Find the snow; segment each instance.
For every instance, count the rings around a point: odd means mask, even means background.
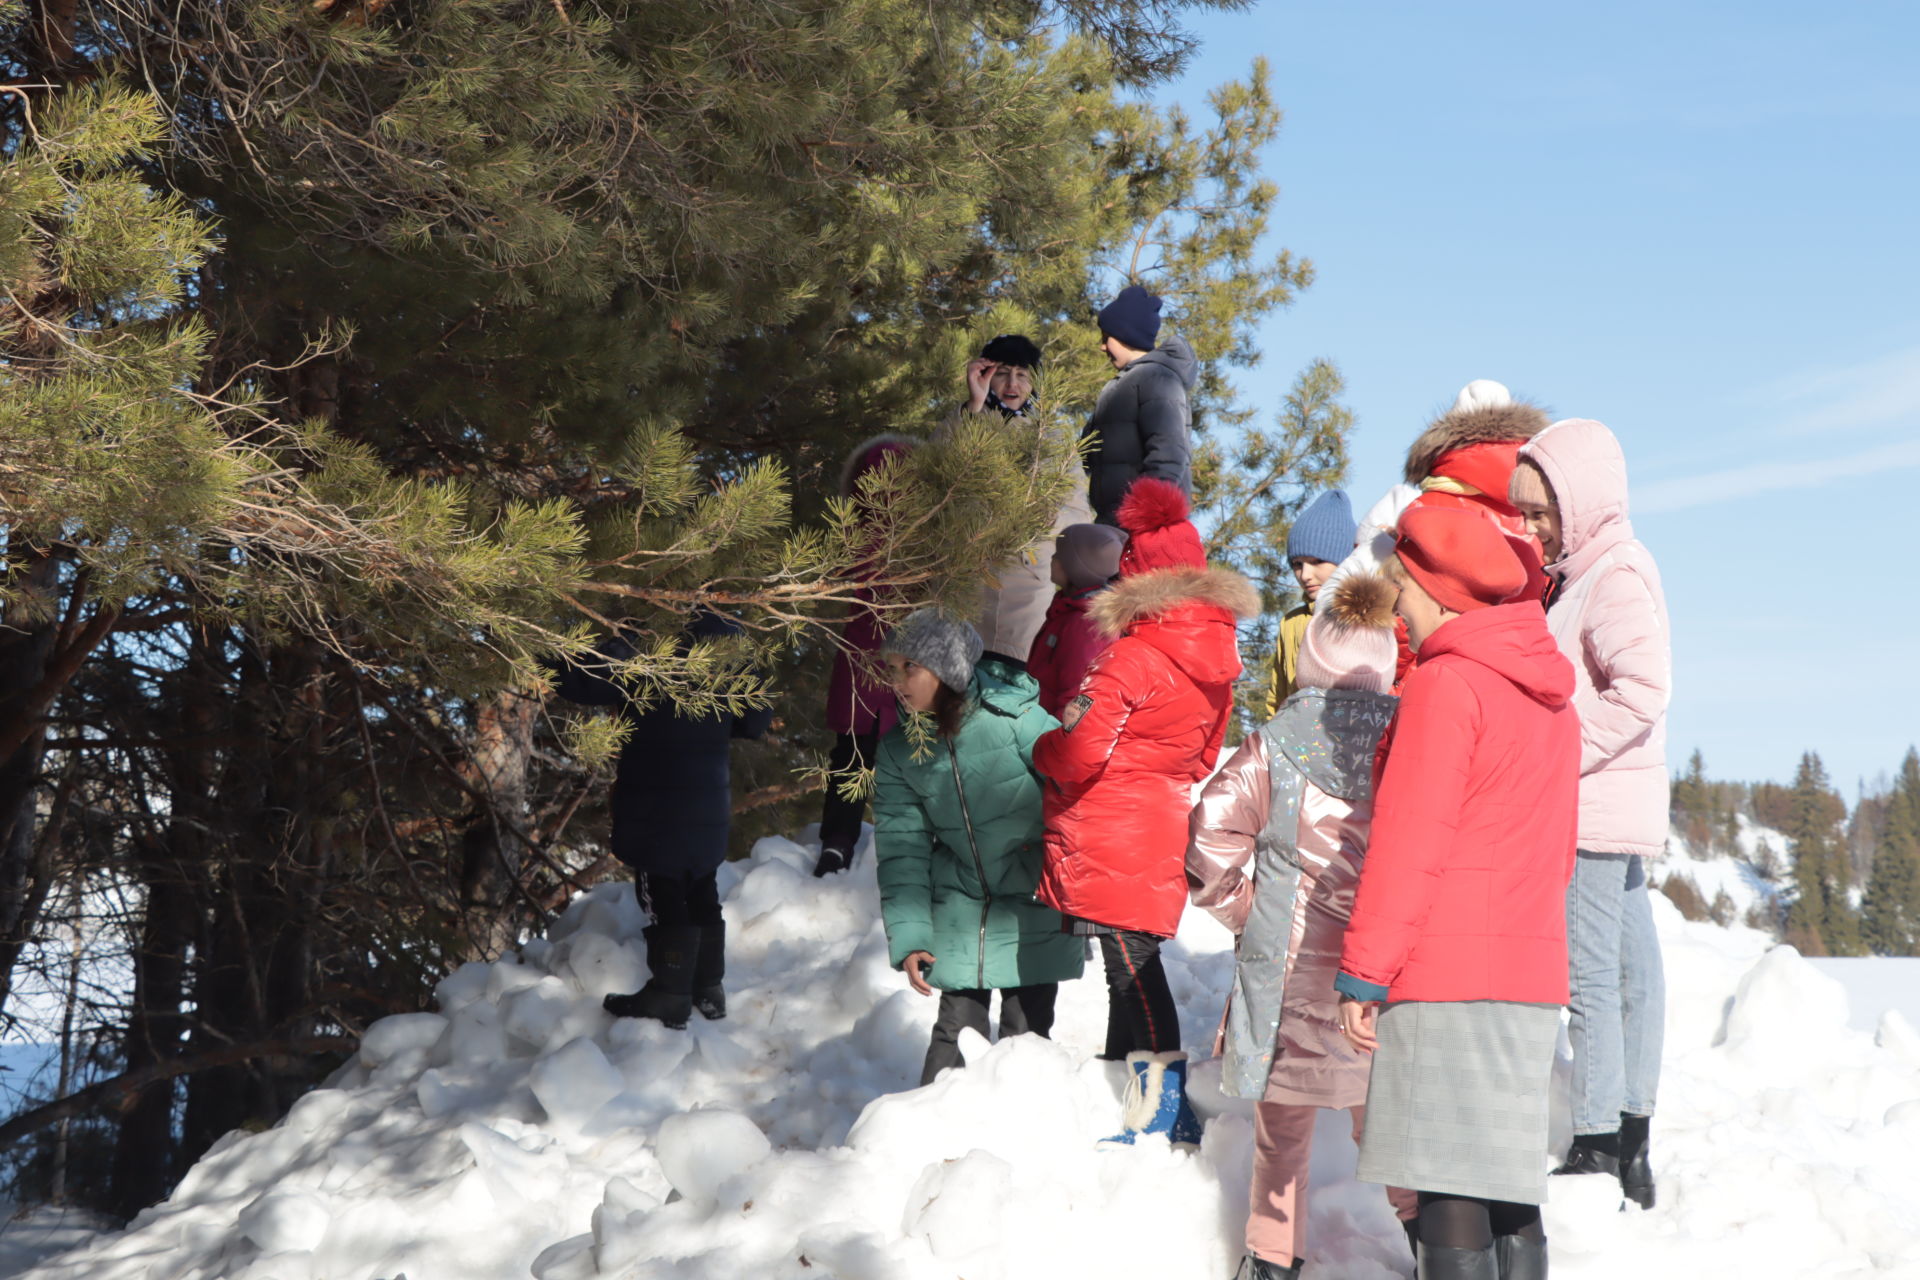
[[[1737,814],[1736,854],[1706,854],[1694,849],[1676,827],[1670,829],[1667,855],[1651,863],[1650,876],[1656,885],[1675,878],[1689,880],[1709,907],[1723,892],[1733,907],[1733,921],[1745,922],[1757,906],[1769,920],[1793,897],[1790,877],[1771,881],[1759,869],[1769,863],[1783,878],[1790,863],[1786,852],[1792,845],[1780,831],[1759,824],[1746,814]]]
[[[1840,983],[1848,993],[1853,1016],[1851,1025],[1857,1030],[1872,1031],[1877,1029],[1885,1012],[1897,1011],[1909,1025],[1920,1027],[1920,958],[1811,958],[1809,962],[1824,974]]]
[[[1103,1040],[1106,999],[1097,966],[1062,990],[1055,1039],[964,1040],[967,1068],[915,1089],[935,1006],[888,968],[869,853],[850,874],[814,882],[808,845],[771,838],[721,875],[730,935],[730,1018],[681,1030],[605,1016],[599,997],[643,980],[642,918],[628,885],[604,885],[577,900],[547,936],[492,964],[465,966],[438,986],[437,1012],[387,1019],[370,1028],[360,1055],[268,1132],[223,1138],[162,1205],[24,1273],[36,1280],[683,1280],[1009,1280],[1083,1273],[1114,1277],[1227,1277],[1238,1258],[1253,1140],[1247,1104],[1220,1096],[1216,1064],[1196,1063],[1193,1094],[1208,1127],[1197,1154],[1157,1144],[1099,1148],[1118,1122],[1119,1069],[1092,1059]],[[1664,1085],[1654,1134],[1659,1206],[1626,1212],[1604,1179],[1554,1179],[1547,1215],[1555,1276],[1657,1279],[1747,1274],[1846,1277],[1920,1276],[1920,1176],[1909,1153],[1920,1136],[1920,1032],[1875,987],[1902,979],[1870,968],[1839,976],[1750,929],[1688,923],[1659,895],[1653,900],[1670,982]],[[1379,1188],[1357,1182],[1345,1117],[1322,1113],[1314,1159],[1308,1280],[1383,1280],[1411,1273],[1406,1247]],[[1165,956],[1189,1051],[1205,1056],[1232,969],[1230,938],[1192,912]],[[1553,1132],[1568,1139],[1564,1103]]]

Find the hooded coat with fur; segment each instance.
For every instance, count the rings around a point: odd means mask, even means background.
[[[1546,569],[1556,584],[1547,615],[1549,628],[1576,673],[1574,702],[1581,724],[1579,848],[1587,851],[1656,857],[1664,852],[1668,826],[1669,792],[1665,721],[1673,687],[1669,624],[1659,572],[1650,553],[1634,536],[1629,518],[1625,461],[1614,435],[1598,421],[1570,419],[1555,424],[1522,449],[1520,456],[1538,466],[1552,487],[1562,524],[1561,557]]]
[[[1187,900],[1184,864],[1192,787],[1211,773],[1231,715],[1234,683],[1241,673],[1235,622],[1258,612],[1259,594],[1247,580],[1226,569],[1164,568],[1125,579],[1096,598],[1092,613],[1104,632],[1119,638],[1095,661],[1058,729],[1041,738],[1034,751],[1035,768],[1045,777],[1046,860],[1037,896],[1063,913],[1119,929],[1171,937]]]

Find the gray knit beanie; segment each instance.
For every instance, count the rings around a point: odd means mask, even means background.
[[[952,691],[964,694],[972,680],[975,666],[983,650],[983,639],[970,623],[954,619],[933,608],[923,608],[912,613],[889,633],[882,645],[882,652],[895,653],[932,672]]]
[[[1071,587],[1082,590],[1103,585],[1119,573],[1119,559],[1128,535],[1113,526],[1088,523],[1065,526],[1056,538],[1054,555],[1061,563]]]

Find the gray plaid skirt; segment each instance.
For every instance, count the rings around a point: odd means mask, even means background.
[[[1378,1045],[1373,1057],[1357,1176],[1364,1181],[1417,1190],[1532,1204],[1544,1203],[1547,1188],[1549,1092],[1560,1023],[1561,1006],[1495,1001],[1399,1002],[1383,1006],[1377,1023]]]

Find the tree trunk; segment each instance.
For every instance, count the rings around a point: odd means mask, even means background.
[[[524,842],[530,818],[529,785],[538,700],[509,690],[481,702],[476,715],[472,751],[463,776],[478,798],[461,836],[461,910],[474,959],[493,959],[517,942],[518,922],[525,910],[521,892],[521,877],[527,853]]]

